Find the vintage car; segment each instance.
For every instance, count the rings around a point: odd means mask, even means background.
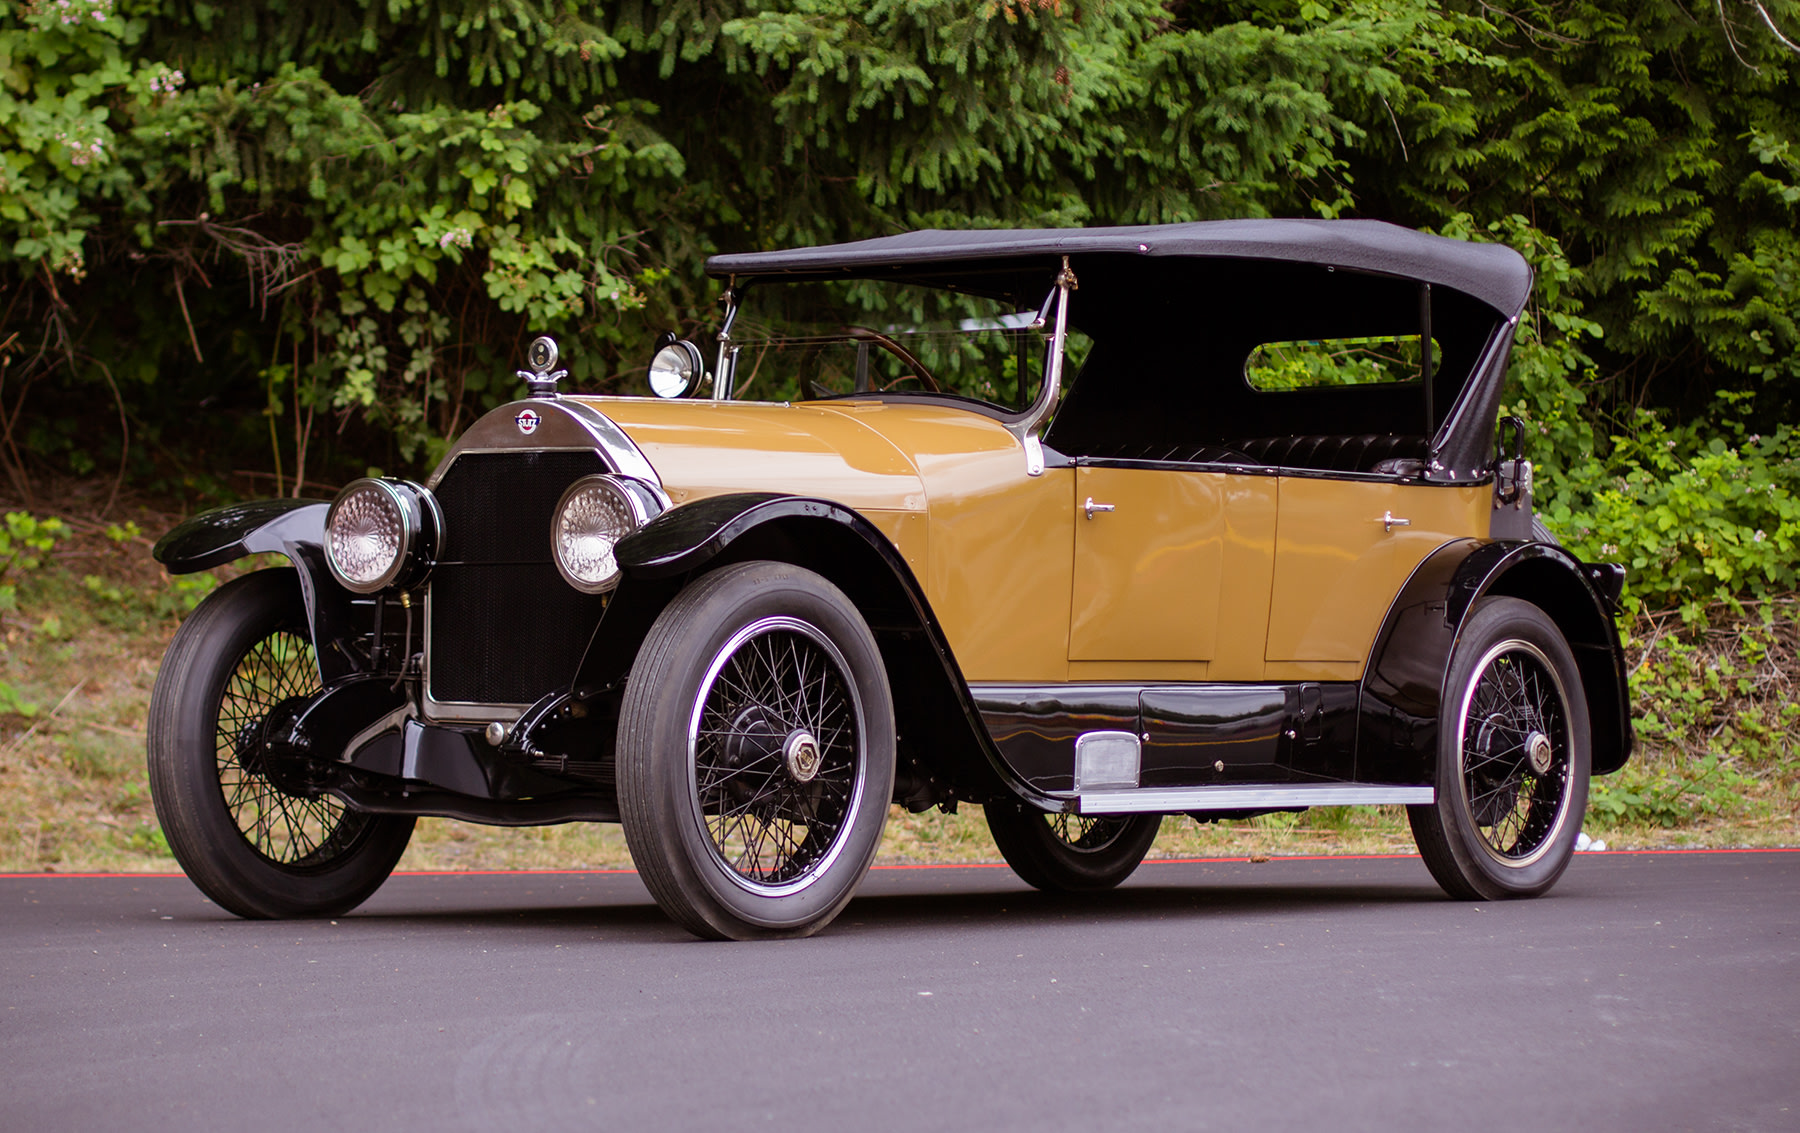
[[[846,905],[877,851],[889,810],[980,804],[1002,855],[1031,886],[1068,892],[1116,886],[1142,861],[1165,815],[1211,821],[1319,806],[1404,805],[1429,871],[1454,898],[1489,899],[1543,894],[1570,863],[1592,775],[1620,768],[1633,744],[1614,618],[1623,570],[1576,560],[1535,525],[1520,424],[1497,420],[1508,355],[1533,276],[1519,254],[1370,221],[1251,220],[1069,230],[919,231],[834,246],[714,256],[705,267],[723,286],[721,322],[700,344],[665,333],[646,373],[654,398],[562,394],[554,342],[532,343],[524,397],[476,421],[425,482],[361,478],[327,501],[260,500],[199,514],[164,536],[154,554],[173,573],[274,552],[292,564],[238,576],[201,603],[170,644],[151,702],[147,753],[156,809],[174,855],[219,906],[249,917],[335,915],[364,901],[394,868],[420,815],[506,825],[620,821],[642,878],[668,916],[705,938],[807,935]]]

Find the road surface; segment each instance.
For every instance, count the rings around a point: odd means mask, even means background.
[[[1056,899],[1027,890],[1004,868],[881,869],[822,936],[788,943],[717,944],[694,941],[660,915],[634,874],[398,875],[358,912],[331,922],[244,922],[222,914],[181,877],[0,877],[0,1130],[175,1130],[743,1129],[1224,1130],[1800,1130],[1800,853],[1580,854],[1555,892],[1539,901],[1469,904],[1446,900],[1416,858],[1148,863],[1117,893]]]

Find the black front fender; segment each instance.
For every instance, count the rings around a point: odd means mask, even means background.
[[[298,545],[323,546],[325,518],[330,504],[314,500],[267,499],[246,502],[213,509],[187,519],[160,538],[153,549],[153,557],[173,575],[206,570],[256,553],[278,553],[293,558],[289,548]]]
[[[1060,809],[1062,803],[1031,787],[1008,766],[989,735],[946,638],[910,566],[882,532],[855,510],[825,499],[761,493],[714,496],[668,511],[619,543],[615,554],[625,577],[591,642],[576,683],[577,695],[622,681],[651,624],[690,576],[726,563],[764,559],[790,562],[820,574],[844,591],[875,633],[886,663],[900,725],[901,773],[920,775],[923,791],[950,778],[964,797],[1020,797],[1044,809]]]
[[[1562,548],[1547,543],[1457,541],[1442,546],[1417,568],[1387,613],[1362,681],[1357,778],[1377,782],[1417,782],[1421,769],[1434,778],[1440,713],[1451,657],[1473,604],[1489,595],[1517,597],[1539,606],[1555,621],[1574,653],[1589,708],[1595,774],[1617,770],[1628,760],[1634,743],[1623,654],[1611,615],[1623,574],[1617,567],[1583,563]]]
[[[281,554],[290,560],[296,569],[323,680],[328,684],[361,668],[347,645],[351,631],[351,595],[332,578],[324,558],[324,523],[330,504],[316,500],[264,499],[215,508],[185,520],[156,541],[152,556],[172,574],[192,573],[223,565],[253,554]]]

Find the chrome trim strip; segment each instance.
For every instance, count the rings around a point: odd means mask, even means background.
[[[1028,476],[1041,475],[1043,465],[1041,443],[1035,432],[1054,410],[1059,400],[1066,341],[1069,293],[1079,285],[1066,256],[1062,256],[1062,267],[1056,278],[1053,289],[1033,325],[1040,329],[1053,300],[1055,304],[1055,323],[1047,352],[1043,382],[1038,396],[1030,407],[1018,417],[1007,422],[1006,426],[1020,442],[1026,455]]]
[[[1077,797],[1077,812],[1084,815],[1123,813],[1162,813],[1295,807],[1392,804],[1421,805],[1435,802],[1435,791],[1433,787],[1353,784],[1305,784],[1272,786],[1214,786],[1183,788],[1148,788],[1084,792]]]
[[[613,421],[597,409],[569,396],[555,400],[535,399],[516,401],[492,411],[473,424],[447,453],[424,485],[434,492],[456,459],[467,452],[583,450],[597,450],[614,472],[643,481],[661,491],[663,487],[655,469],[629,436]],[[529,435],[520,431],[516,418],[526,409],[532,410],[539,419]]]
[[[662,483],[654,467],[628,434],[609,417],[596,408],[578,401],[566,400],[559,404],[584,421],[598,441],[603,455],[619,474],[643,481],[662,491]]]
[[[1027,475],[1031,477],[1037,477],[1043,475],[1046,465],[1044,448],[1039,437],[1035,434],[1027,434],[1023,439],[1023,446],[1026,457]]]
[[[727,309],[717,336],[718,352],[713,381],[712,400],[716,403],[729,401],[735,397],[737,358],[738,347],[733,343],[731,334],[739,309],[739,298],[733,281],[726,289],[721,298]]]

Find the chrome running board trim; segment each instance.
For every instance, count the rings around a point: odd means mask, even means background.
[[[1394,804],[1419,805],[1435,802],[1435,791],[1433,787],[1348,784],[1306,784],[1278,786],[1217,786],[1182,788],[1150,788],[1089,791],[1077,796],[1077,813],[1085,815],[1121,813],[1168,813],[1231,810],[1276,809],[1297,807]]]

